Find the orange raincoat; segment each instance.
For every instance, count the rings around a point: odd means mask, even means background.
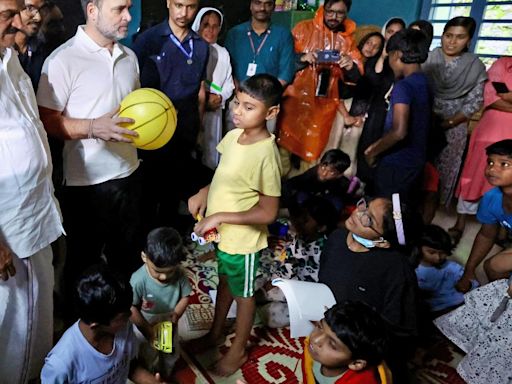
[[[279,136],[278,143],[283,147],[305,160],[310,162],[319,158],[327,143],[339,103],[338,86],[338,81],[343,79],[343,72],[338,64],[322,64],[308,65],[305,69],[298,71],[292,84],[287,87],[282,104],[281,113],[279,114],[278,127]],[[356,23],[349,19],[344,20],[345,32],[333,32],[324,25],[324,11],[323,6],[318,9],[313,19],[300,22],[292,31],[295,43],[295,52],[300,53],[315,52],[321,50],[338,50],[341,54],[350,55],[362,75],[363,72],[363,63],[361,55],[356,46],[354,35]],[[315,96],[319,71],[327,66],[331,71],[327,97]]]

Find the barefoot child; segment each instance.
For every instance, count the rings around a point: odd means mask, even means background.
[[[390,373],[383,363],[388,341],[384,322],[376,312],[366,305],[360,302],[347,302],[343,304],[336,304],[325,312],[325,317],[316,324],[315,328],[305,342],[304,351],[304,357],[302,363],[304,383],[309,384],[322,383],[345,384],[382,384],[390,382]]]
[[[212,228],[217,228],[221,237],[216,254],[218,262],[219,283],[217,301],[212,329],[201,341],[202,346],[213,346],[221,338],[224,321],[233,300],[237,302],[237,319],[235,331],[236,335],[229,350],[216,365],[217,374],[227,376],[232,374],[248,359],[245,348],[253,324],[255,308],[254,291],[254,282],[259,261],[259,251],[267,246],[267,225],[275,220],[279,206],[281,167],[274,136],[267,131],[266,122],[277,117],[283,87],[276,78],[265,74],[259,74],[248,79],[241,84],[236,94],[233,113],[233,121],[237,129],[228,132],[217,148],[222,156],[211,184],[205,187],[189,199],[189,211],[195,218],[198,213],[203,215],[207,207],[206,217],[195,225],[194,232],[199,235]]]

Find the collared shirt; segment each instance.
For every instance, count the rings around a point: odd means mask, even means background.
[[[247,78],[247,73],[249,64],[254,62],[257,66],[256,73],[268,73],[288,83],[292,82],[295,72],[295,59],[293,38],[289,30],[282,26],[273,24],[269,26],[270,33],[264,32],[260,35],[253,31],[250,21],[238,25],[229,30],[225,42],[225,46],[228,50],[231,57],[233,68],[233,72],[235,79],[241,82]],[[250,33],[256,51],[265,37],[267,37],[259,53],[255,55],[251,45],[248,33]]]
[[[51,158],[46,133],[39,117],[36,101],[29,76],[23,71],[15,52],[10,48],[4,51],[4,56],[0,64],[0,118],[2,122],[0,126],[0,236],[17,256],[21,258],[29,257],[42,249],[58,238],[63,232],[59,207],[53,193]]]
[[[149,29],[140,35],[133,44],[133,48],[138,58],[141,71],[141,83],[143,87],[151,87],[159,89],[169,97],[178,111],[178,127],[176,133],[178,137],[185,137],[195,144],[199,122],[198,107],[198,95],[201,83],[206,77],[206,70],[209,53],[208,44],[191,29],[181,43],[186,52],[190,54],[190,40],[192,40],[193,48],[192,63],[188,65],[186,56],[173,42],[170,38],[172,32],[167,19],[165,21]]]
[[[30,78],[35,92],[37,92],[40,77],[44,61],[50,53],[49,49],[46,46],[40,39],[35,36],[28,39],[27,46],[27,50],[23,53],[18,53],[20,63],[23,68]]]
[[[61,46],[50,55],[44,64],[37,96],[38,104],[43,107],[62,112],[65,117],[81,119],[97,118],[115,109],[126,95],[139,87],[139,73],[136,56],[130,49],[119,44],[114,44],[112,53],[106,48],[100,46],[87,35],[82,26],[79,26],[76,35]],[[124,178],[133,173],[139,165],[136,148],[130,144],[117,142],[109,142],[98,139],[84,139],[80,140],[66,140],[63,153],[65,184],[72,186],[94,185],[110,180]]]

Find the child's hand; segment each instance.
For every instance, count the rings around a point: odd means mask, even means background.
[[[200,221],[195,224],[194,229],[194,233],[195,233],[199,236],[201,236],[206,232],[211,229],[216,228],[221,225],[220,216],[217,212],[216,214],[214,214],[204,218]]]
[[[349,127],[355,125],[357,121],[357,118],[353,116],[349,115],[348,115],[344,117],[344,125]]]
[[[207,206],[207,200],[209,188],[206,187],[201,189],[198,193],[189,198],[188,203],[188,208],[193,217],[196,218],[198,214],[204,216],[205,211]]]
[[[476,280],[476,278],[477,277],[464,274],[461,278],[455,285],[456,290],[462,293],[466,293],[467,292],[471,289],[472,285],[471,279],[472,280]]]
[[[172,312],[170,316],[170,320],[173,324],[177,324],[180,317],[176,312]]]
[[[508,92],[506,93],[498,93],[498,96],[502,99],[508,102],[512,103],[512,92]]]

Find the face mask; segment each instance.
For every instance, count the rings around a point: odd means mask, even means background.
[[[361,237],[353,233],[352,234],[353,239],[366,248],[370,249],[371,248],[375,247],[375,245],[374,241]]]

